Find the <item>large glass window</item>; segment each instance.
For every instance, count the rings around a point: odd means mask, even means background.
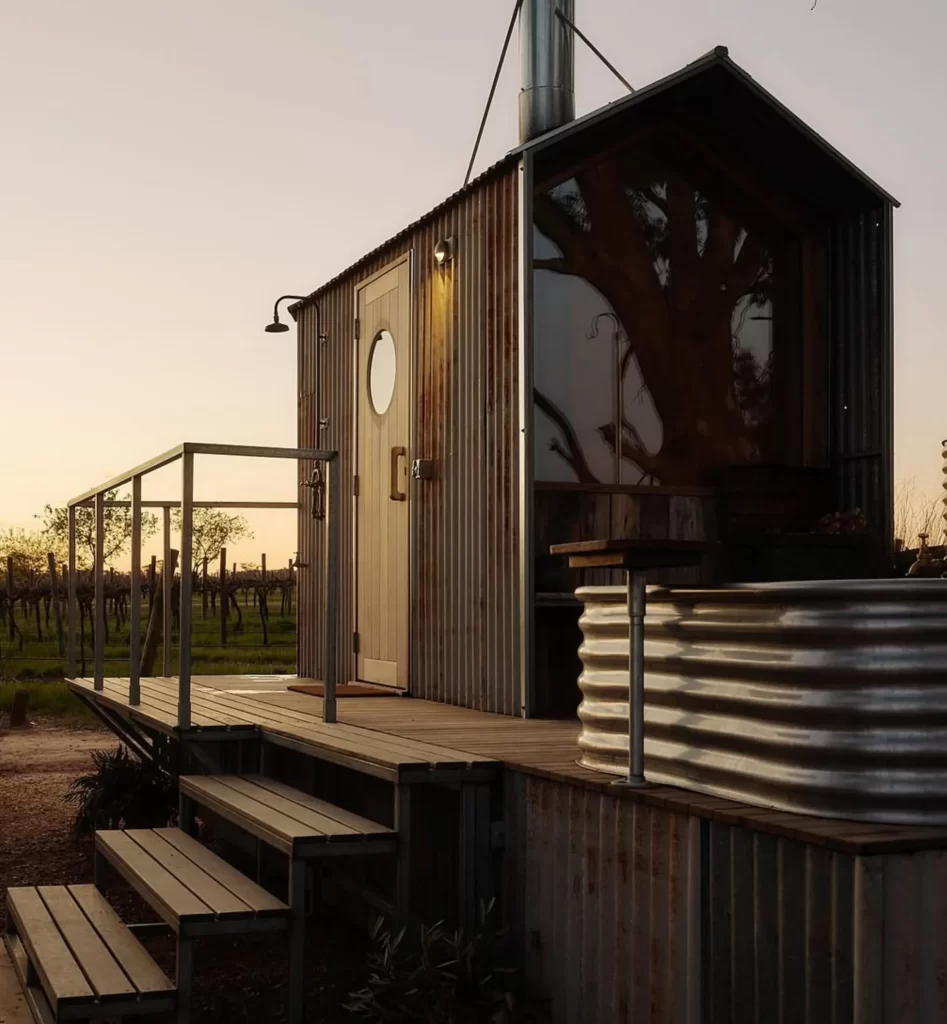
[[[787,417],[777,396],[781,363],[773,327],[783,308],[774,302],[780,269],[777,247],[671,165],[638,145],[583,167],[534,196],[534,303],[536,480],[678,485],[711,483],[725,466],[784,460]]]

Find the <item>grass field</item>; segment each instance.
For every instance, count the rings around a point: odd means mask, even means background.
[[[295,672],[296,615],[295,602],[292,611],[281,617],[279,613],[279,600],[271,598],[268,624],[269,646],[264,645],[259,611],[251,603],[244,607],[242,594],[239,599],[243,620],[243,632],[235,633],[236,617],[232,612],[228,625],[228,645],[220,646],[220,620],[208,609],[207,619],[201,618],[201,603],[198,597],[193,603],[192,631],[192,673],[197,674],[291,674]],[[48,629],[43,622],[43,640],[37,638],[35,622],[26,622],[19,618],[17,622],[23,633],[23,650],[19,651],[17,640],[11,641],[7,629],[0,625],[0,680],[62,680],[66,672],[65,660],[59,656],[52,620]],[[127,676],[129,672],[129,623],[116,630],[115,618],[110,616],[108,640],[105,651],[105,675]],[[92,675],[93,657],[91,637],[87,624],[84,652],[86,675]],[[171,674],[177,673],[178,660],[177,636],[175,632]],[[142,618],[142,643],[147,629],[147,607]],[[162,666],[160,645],[154,673],[160,674]],[[82,660],[77,657],[77,672],[83,674]]]

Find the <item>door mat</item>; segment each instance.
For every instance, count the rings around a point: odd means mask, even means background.
[[[363,697],[393,697],[400,696],[400,691],[373,686],[368,684],[352,683],[336,685],[336,698]],[[324,684],[320,683],[313,684],[297,684],[289,686],[287,690],[313,696],[324,697]]]

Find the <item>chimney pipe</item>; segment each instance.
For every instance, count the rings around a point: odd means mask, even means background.
[[[574,0],[523,0],[520,18],[520,58],[521,80],[519,99],[520,142],[524,143],[574,119],[574,42],[572,30],[556,16],[557,9],[574,24]]]

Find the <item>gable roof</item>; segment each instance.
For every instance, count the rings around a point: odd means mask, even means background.
[[[730,57],[726,46],[718,46],[701,57],[677,71],[663,78],[522,145],[511,151],[511,155],[526,153],[537,153],[560,144],[644,104],[653,105],[660,98],[676,91],[695,99],[699,93],[723,96],[732,101],[740,93],[769,109],[785,127],[797,135],[798,141],[815,148],[841,172],[855,180],[876,198],[898,207],[899,202],[762,86]]]

